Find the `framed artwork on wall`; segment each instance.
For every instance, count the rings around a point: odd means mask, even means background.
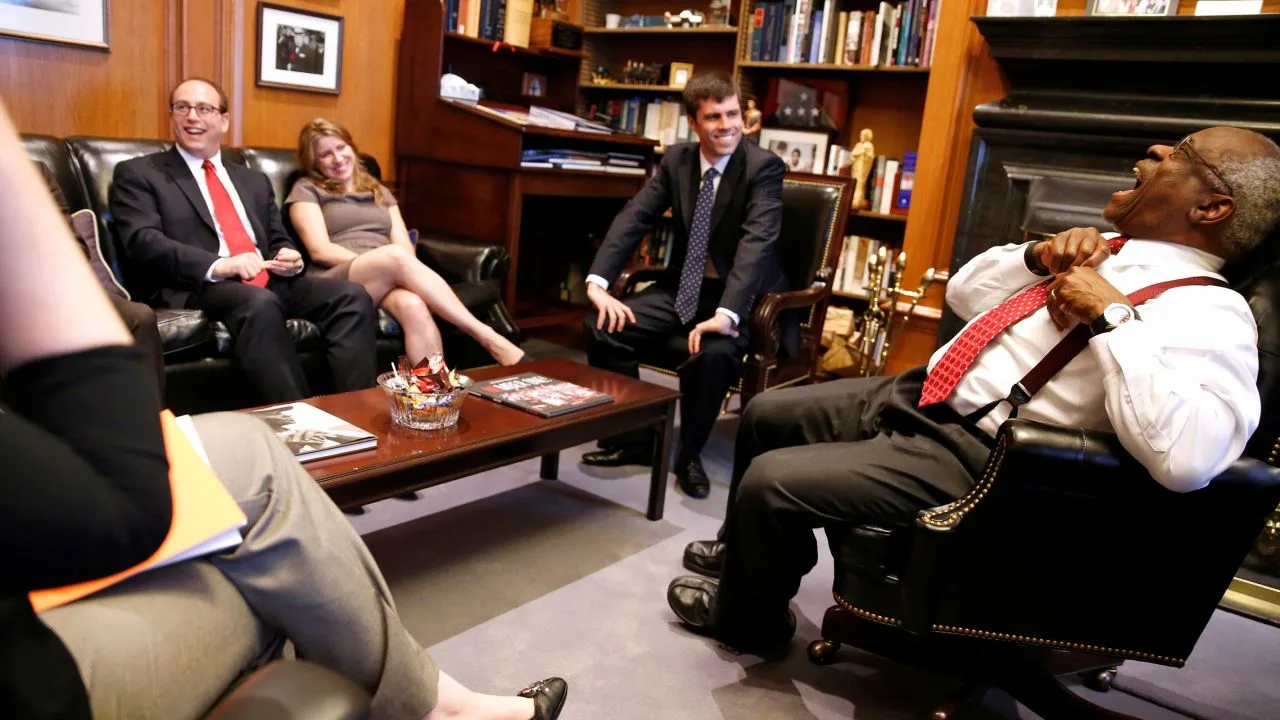
[[[74,45],[105,50],[109,49],[108,37],[109,21],[108,0],[0,0],[0,35],[47,42]]]
[[[1088,0],[1086,15],[1094,16],[1168,16],[1177,14],[1178,0]]]
[[[260,2],[258,6],[257,60],[256,84],[260,86],[334,94],[340,94],[343,44],[343,17],[312,12]]]
[[[826,133],[765,128],[761,130],[759,142],[760,146],[779,156],[786,165],[788,172],[797,172],[822,174],[825,170],[829,137]]]

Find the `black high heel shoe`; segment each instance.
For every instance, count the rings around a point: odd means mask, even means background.
[[[519,692],[518,696],[534,699],[535,713],[533,720],[557,720],[567,698],[567,681],[557,677],[553,677],[533,683]]]

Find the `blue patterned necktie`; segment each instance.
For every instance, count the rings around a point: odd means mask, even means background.
[[[713,166],[706,171],[695,205],[686,256],[682,270],[675,305],[679,319],[683,324],[687,324],[695,317],[700,288],[706,266],[711,217],[715,193],[715,179],[719,173]]]

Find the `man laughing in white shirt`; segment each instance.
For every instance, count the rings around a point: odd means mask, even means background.
[[[866,378],[770,392],[752,400],[739,427],[729,507],[718,541],[695,541],[685,549],[685,566],[706,576],[677,577],[668,588],[668,603],[686,626],[747,650],[790,640],[795,625],[786,605],[818,558],[813,527],[902,520],[965,495],[985,463],[999,425],[1011,414],[1010,396],[1019,402],[1018,416],[1055,425],[1110,431],[1159,483],[1177,492],[1201,488],[1239,456],[1259,421],[1257,327],[1245,298],[1224,286],[1221,267],[1262,242],[1280,221],[1280,148],[1261,134],[1220,126],[1192,134],[1173,146],[1155,145],[1135,167],[1135,187],[1113,194],[1103,214],[1120,235],[1077,228],[1040,242],[992,248],[971,260],[948,282],[946,302],[968,325],[922,367],[894,377]],[[1084,348],[1037,389],[1025,376],[1072,332]],[[1168,281],[1194,283],[1167,288],[1135,306],[1127,296]]]

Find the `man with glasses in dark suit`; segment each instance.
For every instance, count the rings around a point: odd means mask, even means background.
[[[226,94],[212,82],[192,78],[178,85],[170,95],[171,120],[177,143],[171,150],[123,162],[115,168],[110,204],[127,259],[148,289],[153,306],[201,308],[211,320],[224,322],[233,337],[233,356],[265,402],[284,402],[311,395],[292,337],[285,324],[286,317],[302,317],[317,324],[324,335],[334,387],[339,392],[372,386],[375,379],[375,316],[371,298],[361,287],[342,280],[303,276],[303,259],[283,228],[272,186],[264,174],[222,160],[220,143],[230,124]]]

